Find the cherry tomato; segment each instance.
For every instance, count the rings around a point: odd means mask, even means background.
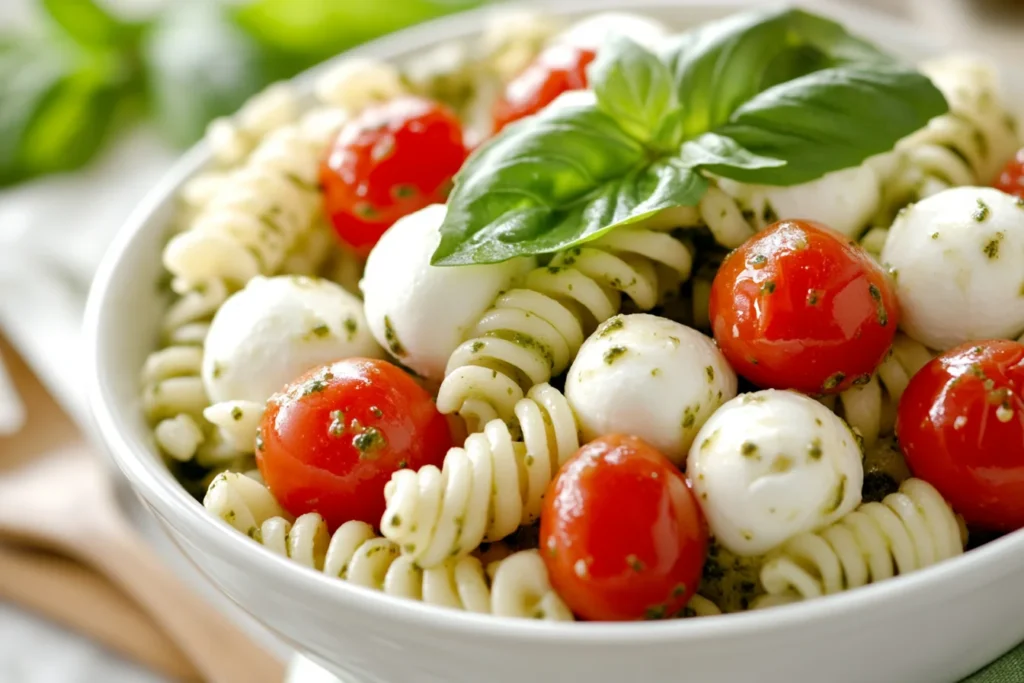
[[[444,202],[451,180],[467,156],[461,125],[453,113],[438,103],[415,97],[403,97],[369,108],[342,128],[321,165],[320,179],[323,190],[325,211],[340,238],[364,257],[388,227],[400,218],[433,203]]]
[[[932,361],[913,377],[899,404],[896,428],[898,439],[913,474],[933,485],[968,523],[986,529],[1006,531],[1024,527],[1024,344],[1012,341],[995,340],[969,343],[946,352]]]
[[[501,98],[494,105],[492,113],[494,131],[498,132],[511,122],[536,113],[552,102],[563,92],[587,88],[586,67],[594,60],[596,53],[590,50],[564,45],[554,45],[545,50],[518,76],[508,83]]]
[[[665,456],[637,437],[609,434],[582,447],[562,468],[547,491],[541,517],[540,547],[555,590],[579,617],[591,620],[624,620],[657,619],[681,616],[698,586],[707,549],[707,527],[686,479]]]
[[[993,187],[1008,194],[1024,198],[1024,147],[1016,153],[1013,159],[1007,163]]]
[[[898,326],[898,302],[885,274],[859,245],[819,223],[801,220],[783,220],[752,237],[726,258],[713,281],[710,309],[714,338],[736,372],[762,388],[793,389],[810,394],[839,393],[855,383],[866,381],[889,350]]]
[[[269,400],[258,433],[256,453],[258,468],[271,491],[286,510],[296,516],[312,511],[320,514],[332,530],[350,519],[378,525],[385,509],[384,488],[393,472],[405,467],[416,469],[429,463],[440,466],[451,442],[446,418],[438,412],[431,397],[407,373],[383,360],[352,358],[319,367],[301,376]]]

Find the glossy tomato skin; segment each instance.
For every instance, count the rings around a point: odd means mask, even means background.
[[[332,530],[348,520],[358,520],[377,526],[385,510],[384,488],[394,471],[406,467],[415,469],[428,464],[440,465],[451,443],[447,420],[438,412],[430,395],[402,370],[384,360],[353,358],[318,367],[294,381],[269,400],[258,433],[256,455],[258,467],[271,492],[288,512],[296,516],[310,512],[320,513]]]
[[[997,189],[1020,198],[1024,198],[1024,147],[1016,153],[1012,160],[1008,162],[1000,174],[994,186]]]
[[[700,580],[708,542],[706,524],[687,481],[665,456],[637,437],[609,434],[585,445],[563,466],[547,492],[541,518],[540,548],[554,588],[576,615],[587,620],[631,620],[668,618],[682,615]]]
[[[452,179],[468,155],[460,122],[446,107],[429,100],[410,96],[395,99],[369,108],[343,126],[324,159],[320,172],[325,211],[341,239],[364,257],[386,230],[398,219],[433,203],[444,202]]]
[[[710,304],[713,333],[718,345],[737,372],[761,388],[794,389],[811,395],[837,393],[868,379],[890,348],[899,323],[897,299],[885,274],[861,247],[844,236],[816,222],[801,220],[781,220],[749,239],[725,259],[713,283]]]
[[[554,45],[544,50],[523,72],[507,84],[503,94],[494,105],[492,113],[494,131],[498,132],[511,122],[536,113],[552,102],[563,92],[587,88],[586,67],[593,61],[596,55],[594,51],[565,45]]]
[[[1024,343],[1002,340],[970,343],[950,350],[932,361],[913,377],[899,404],[896,428],[898,439],[913,474],[933,485],[968,523],[984,529],[1008,531],[1024,527]]]

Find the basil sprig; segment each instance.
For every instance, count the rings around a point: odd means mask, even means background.
[[[474,152],[457,177],[432,263],[445,266],[498,262],[518,256],[551,253],[589,241],[617,227],[640,221],[665,208],[696,205],[709,187],[705,172],[752,183],[792,186],[856,164],[883,151],[949,109],[942,95],[926,77],[892,59],[831,21],[796,9],[742,14],[672,39],[658,55],[622,36],[604,46],[588,72],[590,90],[567,93],[536,115],[510,125]]]

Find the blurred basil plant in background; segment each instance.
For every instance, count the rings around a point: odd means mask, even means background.
[[[271,82],[288,77],[343,50],[389,32],[445,14],[483,4],[487,0],[257,0],[227,4],[211,0],[168,0],[163,10],[144,21],[125,20],[96,0],[37,0],[44,22],[20,33],[0,28],[0,187],[45,174],[79,167],[95,155],[115,130],[136,119],[149,118],[169,143],[184,147],[200,138],[209,120],[235,111],[247,98]]]

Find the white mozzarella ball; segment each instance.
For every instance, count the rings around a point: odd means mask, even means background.
[[[760,555],[798,534],[823,528],[855,509],[860,502],[863,477],[862,455],[858,440],[845,422],[823,405],[804,395],[789,391],[766,390],[740,396],[722,406],[705,424],[698,434],[687,459],[687,473],[715,538],[727,549],[739,555]]]
[[[617,315],[604,323],[584,343],[569,371],[565,386],[565,394],[586,441],[611,433],[625,433],[644,439],[678,465],[683,462],[694,438],[703,424],[721,404],[736,396],[737,377],[713,340],[693,329],[667,319],[647,314]]]
[[[893,224],[881,254],[881,260],[893,275],[901,311],[901,326],[910,337],[934,349],[943,350],[973,340],[1017,337],[1024,329],[1024,201],[992,188],[960,187],[942,191],[904,209]]]
[[[614,34],[624,36],[650,49],[664,39],[669,33],[668,28],[662,23],[641,15],[621,12],[606,12],[591,16],[572,25],[554,38],[553,43],[596,51],[607,43]]]
[[[443,205],[432,205],[401,219],[388,229],[370,253],[360,287],[364,295],[366,316],[373,334],[380,343],[405,365],[424,377],[435,380],[442,380],[448,358],[502,292],[511,288],[535,263],[533,259],[523,258],[494,264],[447,267],[431,266],[430,260],[440,241],[439,228],[447,211]]]
[[[232,295],[216,313],[205,341],[202,369],[202,378],[209,400],[214,403],[243,400],[261,403],[304,372],[322,364],[350,357],[380,357],[384,354],[371,335],[359,299],[329,280],[288,275],[284,276],[254,278],[241,290]]]
[[[785,187],[743,184],[726,179],[719,179],[719,185],[725,192],[753,210],[759,221],[766,225],[777,219],[804,219],[817,221],[850,237],[856,237],[865,229],[878,209],[881,199],[881,185],[876,163],[865,163],[859,166],[836,171],[804,184]]]

